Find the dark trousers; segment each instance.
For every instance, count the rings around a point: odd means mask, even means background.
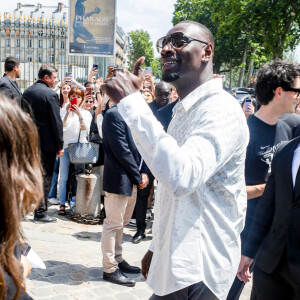
[[[300,285],[296,284],[290,273],[288,266],[286,251],[285,250],[278,265],[274,271],[270,274],[266,273],[256,264],[254,268],[253,277],[253,283],[251,295],[251,300],[300,300]]]
[[[146,223],[145,218],[146,220],[147,202],[148,198],[153,184],[154,178],[151,174],[149,177],[149,183],[146,188],[142,189],[138,189],[137,193],[137,197],[135,209],[135,213],[137,229],[139,231],[145,231],[146,227]]]
[[[35,211],[35,217],[40,218],[42,218],[47,210],[47,200],[50,189],[52,178],[54,167],[55,162],[56,154],[55,152],[50,152],[42,150],[41,153],[41,160],[44,173],[44,185],[43,183],[44,196],[40,203],[38,208]]]
[[[175,292],[164,296],[158,296],[154,294],[148,299],[151,300],[218,300],[218,299],[203,282],[199,282],[188,287]]]

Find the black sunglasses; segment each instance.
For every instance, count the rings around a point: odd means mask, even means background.
[[[171,44],[173,48],[180,48],[187,44],[188,44],[193,41],[197,41],[206,45],[208,45],[208,42],[185,36],[182,32],[176,32],[169,35],[163,37],[158,40],[156,44],[157,51],[160,53],[161,49],[166,45],[169,43]]]
[[[300,96],[300,89],[288,87],[284,87],[283,90],[286,91],[290,91],[298,93],[297,94],[297,98],[299,98]]]
[[[85,103],[93,103],[95,101],[91,100],[85,100]]]

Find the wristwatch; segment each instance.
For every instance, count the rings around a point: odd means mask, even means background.
[[[82,120],[83,122],[83,117],[79,118],[80,123]]]

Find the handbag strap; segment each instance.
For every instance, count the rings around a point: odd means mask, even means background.
[[[80,129],[77,143],[81,142],[80,141],[81,128],[81,124],[80,127]]]
[[[81,130],[81,126],[80,124],[80,129],[77,143],[80,143],[80,138]],[[90,142],[90,138],[88,134],[87,137],[88,142]]]

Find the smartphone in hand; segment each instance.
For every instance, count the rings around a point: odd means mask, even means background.
[[[248,108],[248,106],[252,104],[252,100],[248,98],[246,99],[245,100],[245,104],[244,108],[245,106],[245,112]]]
[[[71,107],[71,109],[74,105],[78,105],[77,97],[71,97],[70,101]]]
[[[86,87],[86,96],[92,96],[92,87]]]

